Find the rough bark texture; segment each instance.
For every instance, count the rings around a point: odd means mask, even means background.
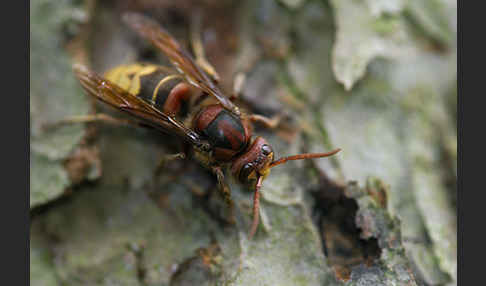
[[[371,0],[341,0],[155,1],[117,1],[31,0],[30,35],[31,190],[30,285],[457,285],[457,247],[456,180],[457,176],[456,91],[456,2],[448,0],[379,1]],[[263,184],[261,208],[262,225],[252,242],[246,236],[251,220],[251,193],[244,187],[230,181],[236,212],[236,225],[226,224],[227,211],[221,197],[214,190],[214,177],[191,161],[166,164],[160,177],[153,176],[162,154],[177,152],[179,144],[176,138],[149,130],[98,124],[65,126],[48,130],[42,126],[70,115],[81,115],[97,110],[119,116],[117,112],[95,103],[83,94],[70,70],[72,59],[82,60],[98,72],[138,60],[167,62],[163,56],[122,24],[119,16],[125,11],[139,11],[155,18],[183,43],[188,45],[189,26],[197,10],[202,14],[201,29],[207,57],[222,77],[222,87],[230,92],[234,74],[244,72],[247,76],[242,95],[247,109],[266,115],[285,114],[286,127],[274,132],[257,128],[256,132],[270,142],[278,156],[303,152],[324,152],[339,147],[343,150],[335,157],[308,162],[298,161],[275,168]]]

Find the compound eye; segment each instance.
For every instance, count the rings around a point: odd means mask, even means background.
[[[253,171],[254,167],[252,163],[246,163],[242,168],[240,172],[240,180],[244,182],[245,181],[247,180],[251,172]]]
[[[273,152],[272,148],[269,145],[265,144],[263,146],[262,144],[261,150],[263,155],[267,156]]]

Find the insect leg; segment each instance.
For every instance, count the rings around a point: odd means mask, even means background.
[[[210,75],[212,79],[216,82],[220,82],[220,77],[213,66],[209,62],[205,57],[204,48],[202,43],[201,32],[201,13],[195,13],[190,25],[191,43],[195,58],[196,63],[208,74]]]
[[[157,165],[156,169],[155,170],[155,177],[157,178],[161,173],[161,172],[166,164],[172,161],[180,159],[184,159],[186,158],[186,154],[182,152],[178,153],[172,154],[167,154],[163,156]]]
[[[235,217],[233,205],[233,202],[231,198],[231,194],[230,189],[226,182],[225,181],[224,175],[222,169],[219,167],[212,167],[211,169],[214,174],[215,174],[217,178],[219,191],[220,191],[223,197],[225,202],[228,206],[230,212],[228,220],[229,223],[234,224],[236,220]]]
[[[240,97],[244,85],[246,80],[246,74],[242,72],[238,72],[235,76],[233,80],[233,92],[231,96],[230,95],[230,100],[234,100]]]
[[[199,197],[203,197],[209,192],[205,190],[201,187],[201,186],[194,182],[190,181],[181,180],[181,184],[185,185],[188,188],[190,192]]]
[[[281,122],[282,118],[282,114],[278,114],[270,118],[261,115],[255,114],[251,114],[253,115],[249,115],[248,118],[252,123],[258,122],[262,124],[266,127],[270,129],[274,129],[278,127]]]
[[[231,193],[229,187],[225,181],[224,175],[222,169],[219,167],[212,167],[212,172],[216,175],[218,182],[218,186],[224,199],[227,204],[228,204],[231,208],[233,203],[231,197]]]
[[[94,114],[72,116],[68,117],[53,123],[49,123],[43,126],[47,129],[57,127],[62,125],[75,124],[86,123],[99,122],[103,122],[116,125],[121,125],[140,126],[139,122],[132,120],[116,118],[106,114],[102,113]]]

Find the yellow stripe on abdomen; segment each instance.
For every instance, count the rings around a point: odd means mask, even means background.
[[[113,82],[122,88],[135,95],[139,94],[140,88],[140,76],[146,75],[152,73],[159,68],[155,65],[146,65],[136,63],[138,64],[122,65],[114,68],[110,70],[105,73],[105,78]]]

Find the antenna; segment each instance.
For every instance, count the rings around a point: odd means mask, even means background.
[[[327,153],[307,153],[284,157],[270,163],[269,168],[272,168],[276,166],[288,162],[286,161],[297,160],[319,158],[331,156],[337,153],[342,150],[339,148]]]
[[[257,228],[259,224],[259,207],[260,189],[262,185],[263,180],[264,176],[259,176],[255,188],[253,202],[253,219],[249,234],[249,240],[251,240],[256,232]],[[270,163],[269,168],[272,168],[278,165],[288,162],[286,161],[307,159],[320,158],[331,156],[337,153],[342,150],[339,148],[327,153],[308,153],[290,156],[284,157]]]
[[[259,204],[260,190],[263,180],[263,176],[259,176],[258,179],[255,189],[254,195],[253,206],[253,220],[249,235],[249,240],[251,240],[255,233],[259,224]]]

